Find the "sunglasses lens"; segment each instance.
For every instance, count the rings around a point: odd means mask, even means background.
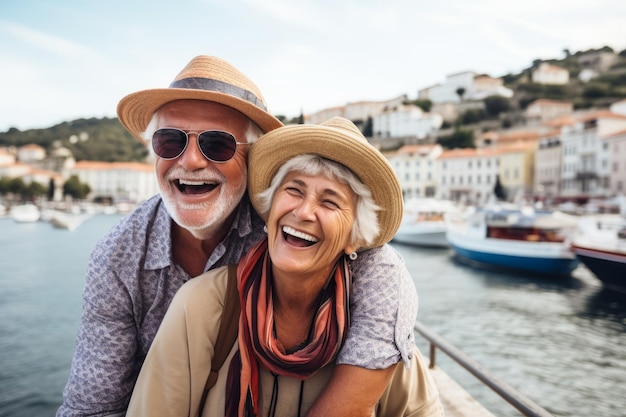
[[[235,155],[236,149],[236,138],[227,132],[217,131],[205,131],[200,134],[198,138],[198,143],[201,150],[207,158],[216,162],[225,162],[231,159]]]
[[[152,139],[152,146],[154,151],[159,157],[167,159],[173,159],[179,156],[185,149],[187,142],[187,135],[182,131],[174,129],[165,128],[156,130]]]

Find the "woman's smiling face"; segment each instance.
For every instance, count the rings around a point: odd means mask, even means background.
[[[269,250],[275,272],[287,272],[315,276],[321,279],[327,278],[338,257],[343,253],[350,253],[359,247],[349,240],[356,213],[356,198],[350,186],[321,174],[310,176],[297,172],[292,172],[287,174],[274,195],[267,222]]]

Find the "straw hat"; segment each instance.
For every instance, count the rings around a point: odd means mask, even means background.
[[[216,102],[233,108],[244,114],[258,125],[264,133],[281,126],[281,122],[267,111],[267,106],[259,89],[250,79],[225,60],[210,56],[197,56],[191,60],[176,77],[168,88],[150,89],[129,94],[120,101],[117,108],[117,112],[120,122],[142,143],[146,142],[141,135],[145,130],[154,113],[163,105],[174,100],[189,99],[195,99]]]
[[[358,128],[349,120],[339,117],[335,117],[319,125],[306,124],[285,126],[265,134],[251,146],[248,156],[248,189],[253,206],[259,211],[260,202],[257,194],[267,189],[278,170],[284,163],[293,157],[304,154],[314,154],[339,163],[350,169],[371,190],[374,201],[381,209],[377,214],[380,227],[380,233],[369,247],[376,247],[388,242],[393,238],[401,222],[403,211],[403,202],[401,188],[397,177],[387,159],[367,141]]]

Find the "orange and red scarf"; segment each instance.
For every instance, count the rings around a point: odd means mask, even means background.
[[[271,263],[266,238],[250,250],[246,257],[241,260],[238,267],[238,286],[241,305],[238,340],[240,349],[230,364],[228,376],[225,413],[226,417],[255,417],[259,415],[259,368],[263,367],[275,374],[304,380],[310,377],[318,370],[334,360],[345,338],[349,325],[349,292],[351,276],[350,269],[345,256],[340,257],[319,297],[318,310],[314,317],[307,344],[293,353],[287,353],[275,337],[273,308]]]

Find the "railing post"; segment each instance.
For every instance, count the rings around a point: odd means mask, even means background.
[[[426,326],[418,320],[415,324],[415,330],[430,343],[430,367],[435,367],[435,350],[438,348],[475,377],[524,415],[530,417],[554,417],[553,415],[520,392],[488,371],[485,367],[465,354],[460,350]]]
[[[430,365],[429,363],[429,368],[434,368],[436,365],[436,348],[435,344],[431,342],[430,345],[429,357]]]

